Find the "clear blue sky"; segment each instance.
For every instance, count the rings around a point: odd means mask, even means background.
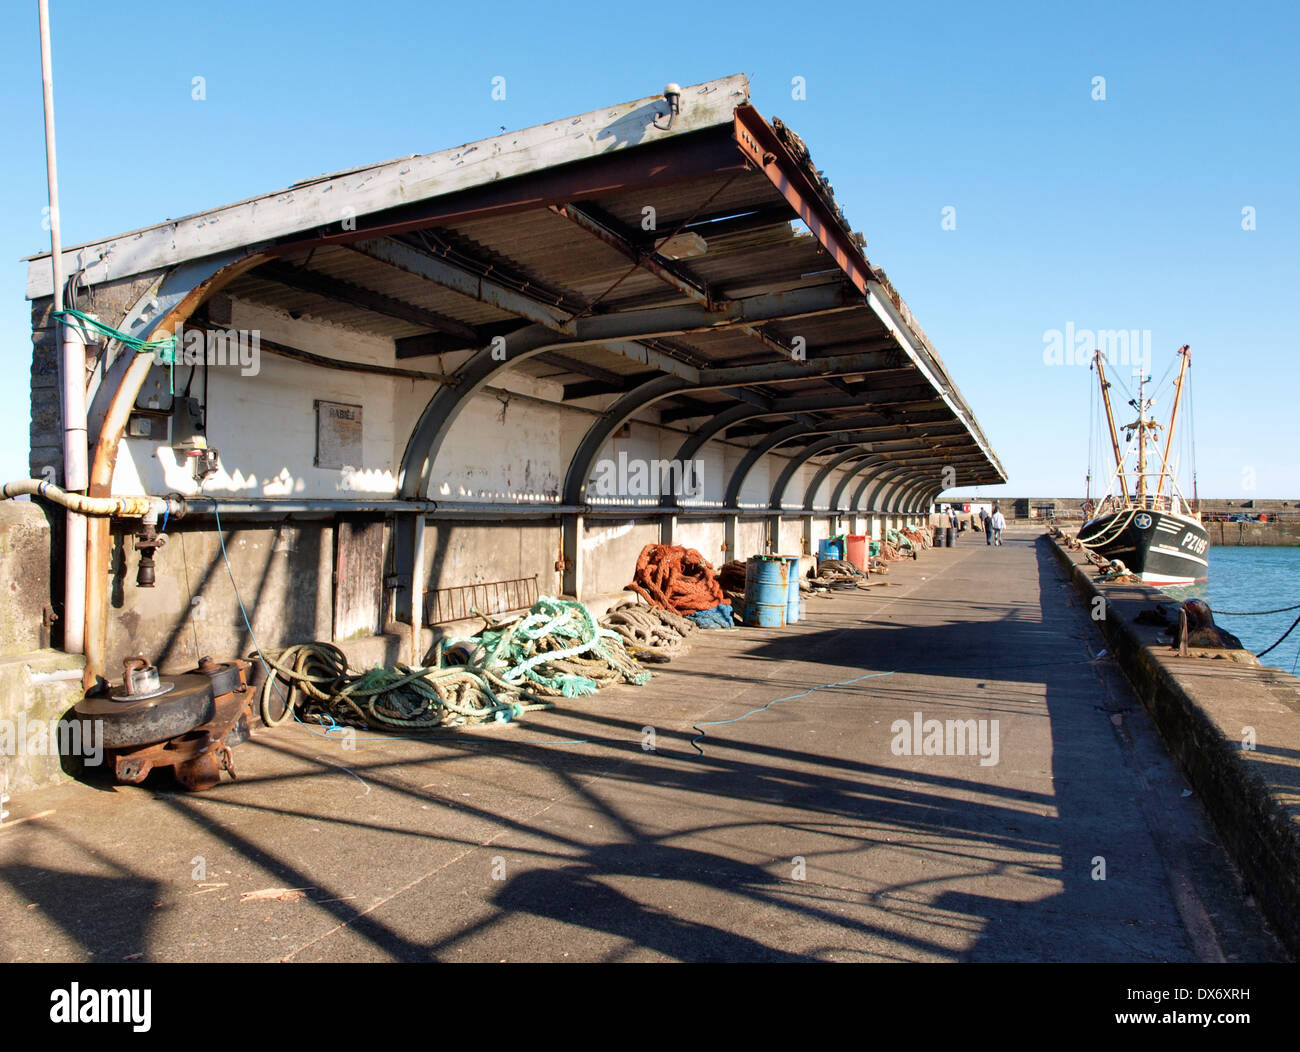
[[[1209,496],[1300,497],[1300,463],[1295,446],[1300,259],[1297,10],[1292,4],[842,4],[650,5],[374,2],[198,2],[51,0],[64,243],[98,238],[265,192],[320,173],[445,147],[658,92],[663,86],[746,72],[759,111],[785,120],[806,140],[873,261],[887,270],[947,363],[1011,476],[1005,494],[1070,494],[1080,491],[1087,462],[1088,370],[1044,364],[1044,333],[1065,328],[1150,330],[1157,376],[1183,342],[1193,346],[1201,494]],[[0,322],[8,381],[0,392],[0,477],[26,477],[30,327],[21,257],[48,247],[36,2],[6,3],[0,43],[0,97],[7,143],[0,222]],[[491,77],[506,76],[507,100],[490,99]],[[194,76],[206,77],[206,100],[190,97]],[[806,80],[806,100],[791,99],[791,80]],[[1256,230],[1241,229],[1245,207],[1255,209]],[[956,230],[940,227],[946,207],[955,208]],[[1105,77],[1105,101],[1094,101],[1094,77]]]

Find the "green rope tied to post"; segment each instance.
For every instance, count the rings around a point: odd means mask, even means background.
[[[138,354],[152,354],[160,364],[166,364],[169,369],[169,393],[174,396],[174,376],[176,341],[175,336],[170,334],[165,336],[143,339],[113,327],[79,310],[69,308],[61,311],[54,311],[52,317],[61,320],[74,319],[82,325],[118,342]]]

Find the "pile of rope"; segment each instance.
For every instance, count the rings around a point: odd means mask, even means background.
[[[911,538],[903,532],[896,529],[889,529],[886,536],[887,544],[900,552],[904,552],[908,553],[908,557],[913,557],[916,547]]]
[[[685,638],[698,628],[693,621],[676,613],[660,608],[629,603],[615,607],[602,619],[601,625],[621,637],[629,653],[640,661],[665,662],[685,652],[689,648]]]
[[[598,625],[588,609],[580,602],[544,597],[535,603],[526,617],[502,627],[485,629],[474,641],[478,644],[469,654],[468,665],[491,670],[510,686],[527,689],[540,695],[574,697],[594,694],[599,687],[621,680],[640,685],[651,678],[628,652],[618,634]]]
[[[866,579],[866,575],[855,565],[847,560],[823,559],[818,562],[816,576],[810,580],[810,584],[815,587],[819,586],[827,588],[856,588]]]
[[[929,531],[925,531],[908,528],[903,528],[900,532],[902,536],[910,542],[914,550],[926,550],[932,547],[931,535]]]
[[[720,585],[725,593],[736,593],[743,594],[746,583],[746,562],[739,560],[734,560],[726,563],[718,570],[717,577]]]
[[[426,731],[447,725],[494,720],[505,723],[528,711],[554,707],[547,697],[590,695],[603,686],[620,681],[641,685],[652,676],[628,653],[619,634],[599,626],[582,603],[543,597],[520,619],[506,625],[492,626],[451,650],[438,644],[432,666],[359,669],[350,666],[344,653],[330,643],[316,642],[292,646],[274,657],[263,653],[269,672],[261,693],[261,715],[267,726],[277,726],[295,715],[325,725],[345,725],[374,730]],[[276,696],[284,698],[284,707],[277,711]]]
[[[495,720],[505,723],[528,711],[553,707],[549,701],[505,682],[487,669],[451,666],[356,669],[349,665],[345,654],[331,643],[316,642],[291,646],[276,656],[262,653],[269,670],[260,698],[262,720],[269,727],[277,726],[295,715],[327,726],[344,725],[374,730],[427,731],[449,724]],[[281,709],[275,704],[277,696],[284,701]]]
[[[734,560],[724,564],[718,571],[717,578],[727,600],[733,607],[738,605],[743,607],[746,584],[746,562],[738,560]]]
[[[896,529],[889,529],[880,543],[882,548],[878,557],[881,564],[906,559],[916,559],[919,551],[923,548],[929,546],[923,535],[911,530],[900,531]],[[871,568],[875,571],[876,563],[870,562]]]
[[[731,609],[710,563],[696,550],[674,545],[647,545],[639,555],[633,582],[627,587],[642,596],[653,606],[689,617],[704,627],[731,627]]]
[[[1129,570],[1121,560],[1110,560],[1105,564],[1095,580],[1099,582],[1119,582],[1123,583],[1134,582],[1139,582],[1140,578]]]

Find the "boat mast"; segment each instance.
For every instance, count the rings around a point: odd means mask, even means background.
[[[1138,369],[1138,396],[1136,400],[1136,407],[1138,411],[1137,427],[1138,438],[1137,480],[1136,498],[1139,505],[1146,507],[1146,480],[1145,469],[1146,439],[1146,419],[1145,415],[1146,403],[1144,395],[1144,386],[1146,381],[1145,370]]]
[[[1177,420],[1183,383],[1190,359],[1190,352],[1189,345],[1185,345],[1177,352],[1182,359],[1178,376],[1175,385],[1175,393],[1161,466],[1161,471],[1158,479],[1156,496],[1158,501],[1163,487],[1168,465],[1175,425]],[[1171,480],[1171,493],[1174,488]]]
[[[1108,392],[1111,385],[1105,378],[1104,365],[1104,355],[1098,349],[1095,353],[1095,362],[1099,378],[1102,398],[1105,408],[1112,447],[1116,462],[1116,470],[1122,498],[1126,503],[1128,499],[1127,483],[1123,467],[1123,459],[1120,449],[1117,431]]]

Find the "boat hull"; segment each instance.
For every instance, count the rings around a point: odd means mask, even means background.
[[[1079,531],[1077,540],[1085,547],[1109,559],[1119,560],[1145,583],[1161,585],[1188,584],[1207,580],[1209,535],[1199,521],[1181,514],[1138,508],[1129,508],[1088,520]]]

